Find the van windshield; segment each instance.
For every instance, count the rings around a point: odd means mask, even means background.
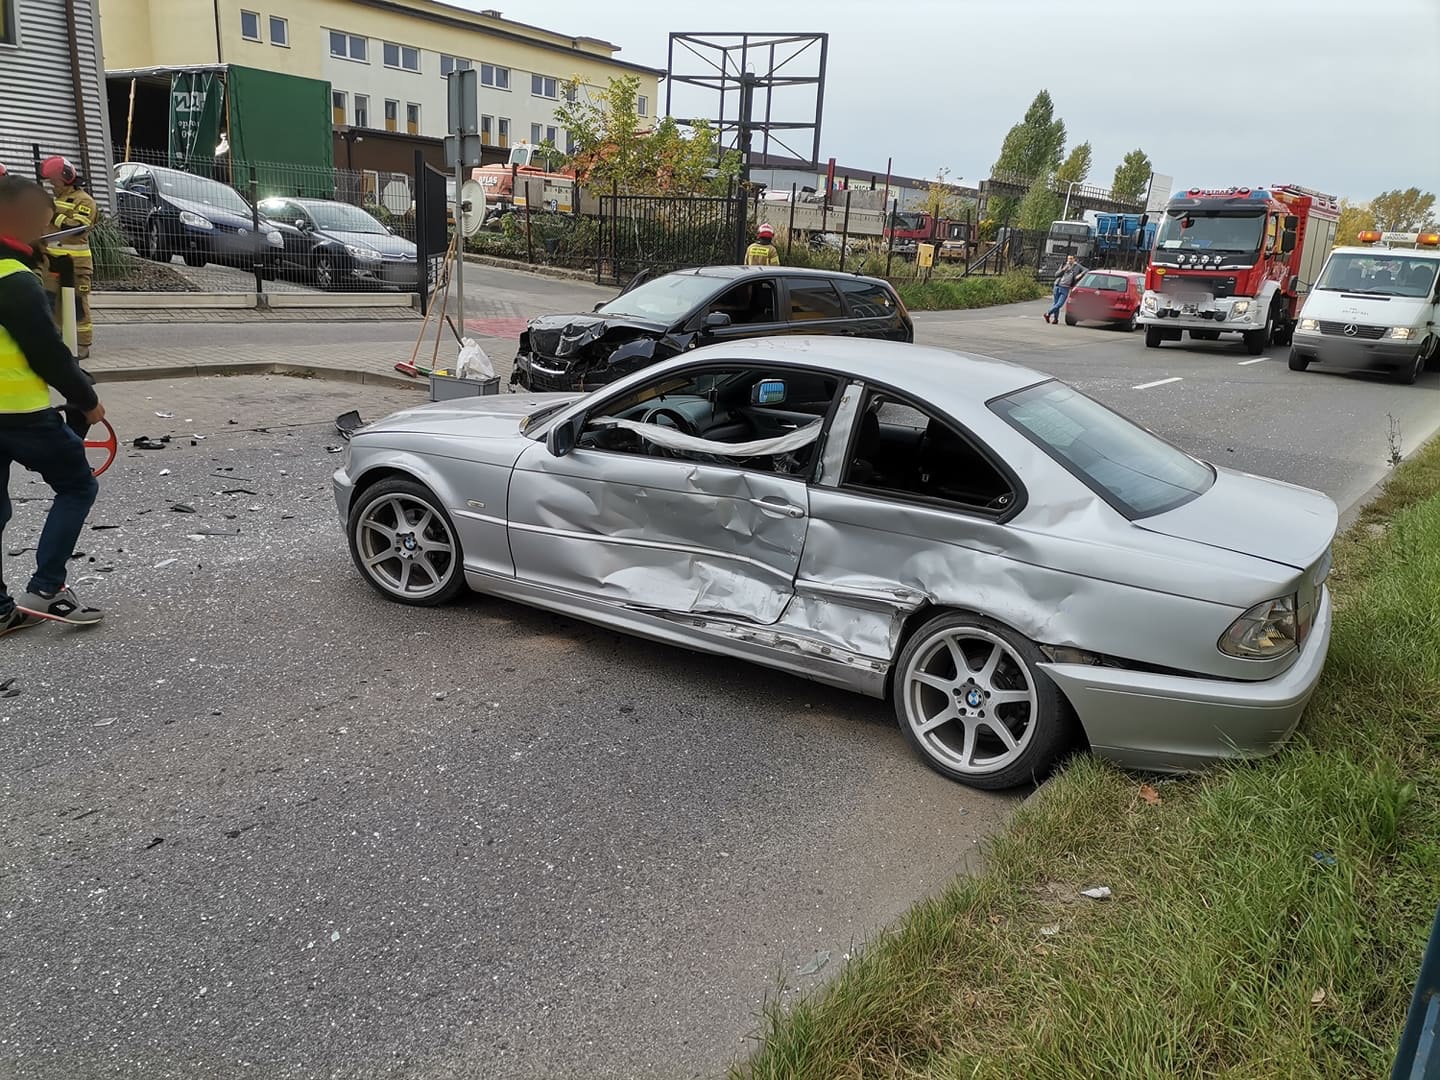
[[[1330,257],[1316,285],[1318,290],[1417,298],[1429,296],[1434,287],[1440,260],[1407,255],[1388,250],[1359,253],[1337,252]]]

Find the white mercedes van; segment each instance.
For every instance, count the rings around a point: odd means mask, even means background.
[[[1335,248],[1330,254],[1319,277],[1305,299],[1289,353],[1289,369],[1304,372],[1313,362],[1336,369],[1389,371],[1399,382],[1414,383],[1440,348],[1440,329],[1437,325],[1437,303],[1440,299],[1440,233],[1384,233],[1368,231],[1358,234],[1363,246]]]

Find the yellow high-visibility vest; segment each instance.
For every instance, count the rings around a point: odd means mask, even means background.
[[[90,258],[91,252],[88,244],[89,228],[94,225],[98,214],[98,208],[93,198],[84,190],[76,188],[54,199],[55,211],[52,226],[58,230],[84,226],[88,230],[48,246],[51,253],[67,255],[73,258]]]
[[[777,250],[773,245],[756,242],[748,246],[745,256],[745,265],[780,265],[780,258]]]
[[[0,326],[0,413],[31,413],[50,408],[50,394],[48,386],[30,366],[23,352],[8,331]],[[32,274],[31,269],[17,259],[0,259],[0,279],[19,273]]]

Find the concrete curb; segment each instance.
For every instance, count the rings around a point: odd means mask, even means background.
[[[279,375],[369,385],[404,387],[420,391],[428,391],[428,381],[399,375],[311,365],[257,361],[207,365],[178,365],[147,367],[102,369],[90,371],[97,383],[142,381],[212,376]]]
[[[466,253],[465,260],[467,264],[475,264],[543,277],[575,281],[595,285],[593,272],[571,270],[566,268],[538,265],[498,257]]]
[[[254,309],[260,302],[255,292],[217,293],[191,292],[112,292],[98,291],[91,294],[91,307],[98,311],[163,310],[193,310]]]

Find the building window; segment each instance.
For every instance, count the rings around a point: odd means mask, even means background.
[[[242,10],[240,16],[242,38],[248,41],[261,42],[260,31],[260,16],[257,12]]]
[[[546,131],[546,142],[553,146],[557,144],[558,140],[558,129],[554,126],[547,126]]]
[[[532,75],[532,96],[552,99],[558,99],[558,83],[555,78],[538,75]]]
[[[448,77],[452,72],[468,70],[472,68],[472,62],[467,59],[441,54],[440,59],[440,70],[442,77]]]
[[[418,135],[420,132],[420,105],[416,103],[408,103],[406,109],[407,123],[407,132],[413,135]]]
[[[398,131],[399,102],[396,100],[386,100],[384,108],[385,114],[385,131],[394,132]]]
[[[416,72],[420,71],[419,52],[415,49],[386,41],[383,45],[383,60],[385,66]]]
[[[0,0],[0,44],[6,44],[13,45],[18,44],[18,28],[13,0]]]
[[[335,57],[348,59],[363,63],[368,62],[368,40],[364,37],[330,30],[330,54]]]
[[[542,126],[539,124],[532,124],[530,140],[532,144],[539,144],[542,139]]]
[[[502,148],[509,147],[510,129],[511,119],[502,117],[498,119],[498,145]]]
[[[637,101],[637,111],[639,116],[644,117],[648,116],[649,108],[648,97],[644,95],[639,95]]]
[[[510,90],[510,69],[489,64],[481,64],[481,70],[480,81],[482,85],[503,90]]]
[[[356,94],[354,101],[354,126],[359,127],[369,127],[368,110],[369,100],[367,95]]]
[[[348,122],[347,115],[347,94],[342,91],[332,91],[332,122],[338,126],[343,126]]]
[[[480,123],[480,135],[482,145],[491,145],[493,142],[493,134],[494,124],[493,117],[486,115],[482,115]]]
[[[270,43],[275,46],[284,47],[289,47],[288,34],[288,19],[272,16],[269,19],[269,31]]]
[[[566,154],[573,156],[576,151],[576,143],[573,133],[567,131],[565,140],[566,148]]]

